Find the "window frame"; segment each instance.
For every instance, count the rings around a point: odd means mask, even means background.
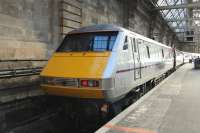
[[[122,49],[123,51],[127,51],[128,49],[129,40],[128,42],[129,38],[126,34],[124,41],[124,43]]]
[[[93,33],[89,32],[73,34],[69,34],[65,36],[65,37],[57,49],[56,52],[101,52],[112,51],[116,43],[119,33],[120,32],[111,31],[107,31],[109,32],[95,32]],[[96,37],[100,37],[103,36],[108,37],[108,39],[106,40],[102,40],[107,42],[103,42],[103,44],[98,44],[103,46],[104,44],[105,43],[106,43],[106,47],[99,47],[97,46],[95,51],[94,47],[95,43],[95,39]],[[86,42],[88,41],[88,44],[84,46],[83,44]],[[72,43],[76,44],[73,47]],[[112,37],[116,37],[114,38],[112,40]],[[100,49],[102,48],[102,50],[97,50]],[[102,39],[98,40],[101,41],[101,40]],[[89,39],[92,38],[91,40]],[[71,40],[71,45],[70,43]],[[82,42],[85,41],[84,43]]]

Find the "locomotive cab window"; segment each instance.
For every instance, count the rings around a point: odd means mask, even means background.
[[[71,34],[67,35],[57,50],[57,52],[73,52],[90,51],[95,51],[99,52],[108,51],[112,51],[113,48],[117,37],[118,32],[98,32],[96,33],[89,33]]]
[[[100,36],[96,36],[94,37],[93,48],[94,51],[103,51],[107,49],[107,44],[109,37],[108,36],[98,35]]]

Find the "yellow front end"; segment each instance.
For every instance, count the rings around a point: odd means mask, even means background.
[[[83,80],[88,79],[101,81],[105,69],[107,65],[108,59],[110,55],[110,52],[65,52],[61,53],[55,53],[49,61],[47,65],[42,72],[41,75],[42,78],[54,78],[71,79],[79,81]],[[98,87],[82,87],[79,82],[78,82],[77,86],[69,85],[52,84],[44,83],[41,84],[41,88],[49,94],[53,95],[62,96],[74,97],[81,98],[90,98],[101,99],[105,96],[103,96],[103,92],[100,83]]]

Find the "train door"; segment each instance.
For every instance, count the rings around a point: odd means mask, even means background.
[[[134,64],[134,78],[135,80],[140,79],[141,79],[141,65],[140,56],[139,52],[138,43],[137,43],[135,38],[133,38],[131,39],[132,49]]]

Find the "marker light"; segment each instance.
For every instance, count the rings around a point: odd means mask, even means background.
[[[88,80],[81,80],[81,86],[86,87],[88,87]]]
[[[84,87],[98,87],[99,85],[99,81],[95,80],[81,80],[81,86]]]

